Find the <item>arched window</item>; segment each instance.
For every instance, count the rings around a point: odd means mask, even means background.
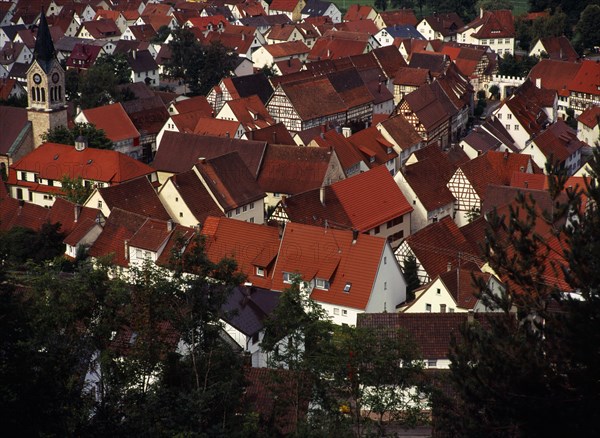
[[[58,87],[58,96],[57,100],[62,100],[62,87],[60,84]]]
[[[32,102],[36,100],[35,97],[35,87],[31,87],[30,94],[31,97],[30,98]]]
[[[39,102],[40,100],[40,91],[39,87],[35,87],[35,92],[36,96],[35,100]]]
[[[41,101],[44,102],[46,101],[45,90],[43,87],[41,90]]]
[[[55,87],[51,87],[50,90],[50,102],[54,102],[55,98]]]

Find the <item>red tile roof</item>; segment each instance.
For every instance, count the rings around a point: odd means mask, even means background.
[[[477,296],[479,295],[481,291],[477,284],[473,282],[473,278],[487,282],[490,278],[491,274],[482,272],[477,270],[463,269],[460,268],[451,270],[440,275],[440,278],[454,299],[458,307],[465,309],[473,309],[478,300]]]
[[[286,94],[302,120],[309,120],[339,113],[345,112],[347,108],[327,77],[303,82],[280,84],[283,90]]]
[[[577,138],[577,132],[569,126],[560,118],[557,122],[551,125],[543,132],[538,135],[533,141],[544,155],[548,159],[552,158],[561,162],[566,160],[582,148],[587,145]]]
[[[204,183],[225,212],[258,200],[263,199],[266,195],[244,163],[238,153],[234,151],[217,157],[199,161],[195,166],[202,178]]]
[[[193,130],[194,134],[210,136],[227,137],[225,138],[235,137],[241,125],[241,123],[237,121],[211,118],[196,118],[196,124]]]
[[[386,27],[397,25],[410,25],[416,27],[418,23],[417,19],[412,9],[398,9],[400,10],[386,11],[380,12],[381,19],[384,21]]]
[[[379,131],[375,125],[356,133],[348,137],[348,141],[358,149],[364,156],[368,166],[372,168],[380,166],[385,167],[388,162],[397,158],[399,154],[393,149],[393,144],[386,139]]]
[[[143,216],[116,208],[112,211],[105,224],[102,232],[95,242],[93,243],[88,252],[90,256],[95,258],[112,256],[112,261],[118,266],[127,267],[129,264],[127,248],[124,242],[130,240],[141,226],[146,222],[147,218]]]
[[[381,166],[331,185],[333,190],[355,227],[361,231],[366,231],[378,225],[411,212],[413,209],[399,189],[392,176],[384,166]],[[360,198],[363,202],[360,206],[355,202]]]
[[[299,0],[273,0],[269,7],[269,11],[278,11],[293,12],[296,7],[298,6]]]
[[[145,216],[158,219],[165,221],[170,219],[169,215],[162,204],[151,182],[145,177],[141,177],[118,185],[98,189],[99,193],[109,209],[118,208],[125,211],[132,212]]]
[[[463,313],[395,313],[365,314],[359,314],[357,320],[357,326],[376,330],[383,336],[393,335],[400,330],[410,336],[414,341],[424,359],[448,359],[452,337],[460,338],[459,328],[468,322],[469,314]],[[477,320],[484,320],[486,314],[476,312],[473,317]]]
[[[592,106],[583,111],[581,115],[579,116],[577,120],[588,127],[593,129],[600,124],[600,106]]]
[[[47,210],[48,212],[47,220],[52,224],[59,223],[61,224],[60,232],[65,233],[66,236],[76,228],[80,222],[88,220],[95,221],[101,213],[99,209],[80,206],[76,206],[75,204],[61,197],[57,197],[51,208]]]
[[[274,120],[267,110],[265,106],[257,95],[254,95],[243,98],[235,99],[226,102],[224,106],[228,106],[238,121],[241,122],[247,131],[264,128],[271,125],[275,124]]]
[[[552,59],[567,61],[578,61],[579,56],[569,41],[565,36],[558,36],[556,37],[541,38],[541,42],[544,50],[551,60]]]
[[[488,185],[492,184],[501,185],[509,185],[514,172],[527,172],[532,162],[531,156],[527,154],[516,154],[505,152],[488,151],[488,152],[475,158],[464,164],[460,168],[480,198],[485,200],[485,195]]]
[[[484,11],[482,16],[478,17],[463,28],[459,30],[463,32],[469,29],[473,29],[481,26],[477,32],[473,34],[474,37],[479,39],[488,38],[515,38],[514,18],[511,10],[495,10],[493,11]]]
[[[192,169],[175,175],[170,178],[180,195],[181,199],[190,210],[199,223],[203,223],[208,216],[223,216],[224,214],[200,180],[195,171]]]
[[[593,61],[586,60],[581,63],[554,60],[550,59],[543,59],[530,70],[528,77],[534,81],[540,78],[542,87],[547,89],[554,90],[561,96],[567,96],[572,92],[578,92],[598,95],[600,92],[597,88],[597,84],[600,83],[600,65]]]
[[[313,140],[322,148],[327,148],[332,147],[334,150],[345,172],[353,167],[358,165],[365,160],[364,159],[363,155],[342,135],[333,129],[326,132],[322,136],[318,136]]]
[[[281,145],[269,145],[266,150],[259,175],[257,181],[260,187],[266,192],[273,192],[293,195],[317,188],[326,183],[325,179],[332,161],[332,154],[330,149]]]
[[[366,19],[371,13],[375,12],[373,7],[367,5],[351,4],[348,9],[347,13],[344,16],[344,21],[351,21],[362,20]]]
[[[330,281],[330,290],[313,289],[311,296],[314,300],[329,304],[346,306],[361,310],[366,308],[372,292],[386,243],[384,238],[360,234],[355,240],[352,232],[292,223],[288,223],[285,228],[278,257],[273,275],[273,290],[283,290],[288,286],[283,283],[283,273],[299,273],[306,282],[318,277]],[[351,283],[351,290],[347,293],[343,291],[347,283]]]
[[[380,123],[380,125],[392,138],[397,145],[403,150],[409,149],[422,141],[422,139],[411,124],[407,121],[403,115],[400,114],[395,116],[388,118]]]
[[[140,228],[134,234],[129,241],[129,246],[156,252],[165,244],[172,231],[172,225],[164,221],[148,218]]]
[[[461,258],[463,265],[465,256],[478,256],[479,252],[465,237],[461,232],[456,224],[450,216],[445,216],[439,221],[429,225],[406,238],[405,242],[410,248],[429,277],[434,278],[448,270],[448,266],[457,267]],[[440,242],[443,242],[443,248],[440,247]]]
[[[117,184],[146,175],[152,174],[155,170],[143,163],[117,151],[96,149],[88,147],[81,151],[77,151],[73,146],[51,143],[45,143],[12,165],[8,176],[12,184],[16,183],[15,170],[22,170],[36,173],[39,177],[45,179],[60,180],[66,175],[72,178],[82,177],[84,179],[112,184]]]
[[[237,151],[252,175],[256,178],[259,172],[261,163],[266,147],[266,143],[262,141],[253,141],[222,137],[205,136],[166,131],[163,136],[153,163],[154,168],[161,171],[176,173],[184,172],[191,169],[200,157],[213,158],[233,151]]]
[[[280,244],[279,231],[277,227],[256,224],[223,217],[207,217],[203,225],[202,233],[206,238],[206,253],[210,260],[216,263],[225,257],[232,258],[236,261],[239,271],[247,276],[247,281],[258,287],[270,288],[273,265],[278,253]],[[256,275],[256,267],[264,268],[265,276]]]
[[[290,42],[286,42],[274,44],[270,44],[263,46],[267,51],[270,54],[275,58],[289,57],[307,54],[310,50],[303,41],[291,41]]]
[[[180,100],[173,103],[173,105],[179,114],[182,114],[190,112],[197,112],[206,118],[212,114],[213,110],[205,96],[196,96],[194,97]]]
[[[84,110],[83,114],[89,123],[95,125],[97,129],[102,129],[111,141],[116,142],[131,139],[139,139],[140,134],[120,103],[116,103],[110,105]]]

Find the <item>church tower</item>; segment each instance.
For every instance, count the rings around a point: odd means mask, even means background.
[[[67,126],[67,115],[65,93],[65,72],[56,58],[55,51],[44,11],[42,10],[34,51],[34,59],[27,73],[28,105],[28,120],[32,122],[34,145],[35,149],[42,144],[42,134],[58,126]]]

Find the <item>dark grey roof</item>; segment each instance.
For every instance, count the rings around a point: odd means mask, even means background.
[[[288,16],[284,14],[278,14],[276,15],[261,16],[251,17],[246,17],[239,20],[241,24],[245,26],[258,27],[270,27],[276,25],[287,24],[291,24],[292,20]]]
[[[273,88],[264,73],[257,73],[255,74],[231,78],[233,84],[241,97],[248,97],[256,94],[265,105],[273,93]]]
[[[331,4],[331,2],[326,2],[319,0],[308,0],[304,8],[302,9],[301,14],[306,15],[310,17],[314,17],[323,16]]]
[[[426,39],[414,26],[408,25],[396,25],[385,28],[389,35],[395,38],[410,38],[422,40]]]
[[[17,24],[19,25],[10,25],[1,27],[2,31],[7,35],[8,39],[12,42],[14,39],[18,31],[25,29],[26,29],[26,26],[22,24]]]
[[[47,74],[50,70],[52,64],[55,59],[55,50],[54,46],[44,11],[42,9],[34,50],[34,58]]]
[[[132,69],[134,73],[142,72],[146,72],[152,70],[158,70],[158,66],[156,62],[148,50],[140,50],[136,51],[132,51],[128,54],[127,59],[128,63]]]
[[[279,299],[280,293],[252,286],[249,287],[241,286],[234,288],[227,302],[223,305],[222,309],[224,313],[223,319],[232,326],[247,336],[251,336],[261,331],[264,327],[264,321],[276,307]]]

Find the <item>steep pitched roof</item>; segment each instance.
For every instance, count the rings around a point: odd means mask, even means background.
[[[266,143],[262,141],[241,140],[232,138],[195,135],[167,131],[164,134],[152,165],[157,170],[175,173],[184,172],[192,168],[199,158],[213,158],[236,150],[253,176],[257,177],[266,147]]]
[[[488,38],[515,38],[514,18],[511,10],[495,10],[493,11],[485,11],[472,21],[460,30],[461,33],[469,29],[474,29],[479,27],[479,30],[473,34],[474,37],[479,39]]]
[[[567,125],[564,120],[560,119],[557,122],[551,125],[543,132],[536,137],[533,141],[549,160],[552,156],[554,160],[565,161],[577,151],[584,147],[586,144],[577,138],[577,132]]]
[[[403,150],[407,149],[422,141],[422,139],[416,131],[412,124],[407,121],[404,116],[400,114],[389,118],[380,123],[380,126],[385,129],[387,133],[391,136],[395,143]]]
[[[398,9],[400,10],[386,11],[380,12],[380,16],[383,21],[387,27],[397,25],[410,25],[416,27],[418,22],[414,13],[413,9]]]
[[[277,227],[256,224],[223,217],[208,217],[203,224],[202,233],[206,238],[206,253],[210,260],[217,262],[225,257],[233,258],[237,262],[238,271],[246,275],[249,282],[258,287],[270,288],[272,279],[268,276],[256,276],[256,267],[260,267],[267,271],[272,268],[278,253],[280,244],[279,231]]]
[[[61,224],[60,232],[68,235],[77,228],[78,224],[83,221],[95,221],[101,213],[99,209],[80,206],[73,203],[61,197],[57,197],[53,205],[48,211],[47,221],[53,224],[57,223]]]
[[[441,124],[447,121],[458,112],[438,82],[435,81],[430,84],[426,84],[409,94],[404,98],[421,123],[422,123],[426,130],[431,131]]]
[[[61,180],[64,175],[74,178],[80,177],[90,180],[117,184],[145,175],[152,174],[155,170],[143,163],[117,151],[96,149],[88,147],[81,151],[77,151],[73,146],[51,143],[45,143],[15,163],[11,167],[16,170],[25,170],[37,173],[40,178],[44,179]],[[9,176],[15,174],[11,171]]]
[[[390,220],[408,213],[414,210],[397,186],[393,178],[384,166],[380,166],[369,171],[338,182],[332,185],[333,190],[351,220],[354,227],[361,231],[365,231]],[[362,200],[361,206],[356,203],[358,199]]]
[[[275,122],[258,96],[257,95],[253,95],[244,98],[234,99],[225,103],[233,113],[238,121],[243,124],[246,130],[253,130],[263,128],[274,124]]]
[[[216,217],[223,216],[224,214],[213,198],[203,184],[194,170],[192,169],[187,171],[173,175],[170,179],[178,191],[183,202],[190,210],[198,222],[203,224],[207,217],[212,216]]]
[[[479,280],[488,281],[491,276],[491,274],[476,270],[457,268],[446,272],[440,275],[440,278],[456,302],[457,306],[466,309],[473,309],[478,300],[477,296],[481,292],[478,286],[473,282],[473,277]]]
[[[352,231],[339,230],[294,223],[288,223],[285,228],[278,257],[273,275],[273,290],[282,290],[287,286],[283,282],[283,272],[300,274],[306,282],[318,277],[330,281],[329,290],[313,289],[311,296],[314,300],[330,304],[346,306],[361,310],[365,309],[370,299],[380,262],[387,241],[383,238],[362,234],[354,237]],[[349,292],[343,292],[348,282],[351,286]]]
[[[260,332],[265,326],[264,322],[275,308],[279,300],[280,293],[252,285],[248,287],[244,286],[238,286],[233,289],[226,302],[221,308],[224,313],[223,319],[229,324],[247,336],[252,336]]]
[[[83,110],[83,113],[88,122],[96,126],[96,128],[104,130],[105,134],[111,141],[116,142],[129,139],[139,138],[140,134],[120,103],[117,103],[89,109]]]
[[[249,140],[266,142],[270,144],[296,145],[288,130],[282,122],[280,122],[260,129],[255,130],[245,133]]]
[[[600,124],[600,106],[592,106],[583,111],[581,115],[579,116],[577,120],[589,128],[593,128],[592,129]]]
[[[492,184],[501,185],[509,185],[514,172],[527,172],[531,162],[531,156],[527,154],[512,154],[507,151],[505,152],[488,151],[486,154],[478,156],[459,167],[481,199],[485,199],[485,195],[488,185]]]
[[[407,166],[401,170],[403,176],[423,205],[427,211],[433,211],[439,208],[447,205],[455,201],[455,197],[447,187],[447,183],[455,172],[456,168],[442,152],[436,147],[437,153],[415,163]]]
[[[303,41],[291,41],[289,42],[284,42],[275,44],[271,44],[263,46],[267,52],[275,58],[288,57],[300,55],[308,53],[310,49],[306,45]]]
[[[277,145],[267,145],[261,168],[257,181],[260,187],[266,192],[275,192],[293,195],[317,188],[325,183],[325,177],[331,164],[332,156],[332,150],[324,148],[307,148],[295,146]]]
[[[140,177],[122,184],[97,189],[99,193],[109,209],[118,208],[122,210],[136,213],[145,216],[158,219],[165,221],[171,218],[160,201],[152,184],[146,177]]]
[[[257,95],[265,105],[273,93],[273,88],[265,74],[261,72],[261,73],[230,78],[231,82],[238,94],[242,98],[253,95]]]
[[[544,50],[550,59],[569,61],[575,61],[579,59],[579,56],[567,38],[563,35],[561,36],[542,38],[540,40]]]
[[[394,150],[393,146],[379,131],[375,125],[349,136],[348,141],[365,156],[365,160],[371,168],[381,166],[385,167],[385,164],[398,157],[398,153]]]
[[[265,197],[265,193],[257,183],[237,152],[234,151],[229,153],[202,161],[201,159],[195,166],[202,178],[204,182],[225,212]]]
[[[459,265],[459,259],[463,258],[461,265],[465,264],[464,259],[464,255],[478,255],[477,249],[465,237],[461,232],[456,224],[450,216],[445,216],[437,222],[431,224],[423,228],[417,232],[407,237],[405,241],[412,251],[429,277],[434,278],[448,270],[448,266],[455,267]],[[440,247],[440,242],[444,242],[443,251]]]
[[[291,83],[282,83],[280,85],[292,103],[302,120],[309,120],[346,111],[346,106],[332,85],[328,78],[319,78],[310,81]]]
[[[47,74],[50,71],[51,65],[55,58],[55,50],[54,46],[44,11],[42,8],[37,34],[34,51],[34,58]]]
[[[561,96],[568,96],[571,90],[571,85],[572,79],[576,77],[580,69],[582,64],[571,62],[547,59],[543,59],[533,66],[527,77],[535,81],[539,79],[543,88],[554,90]]]
[[[359,164],[364,161],[362,154],[342,135],[333,129],[326,132],[322,136],[318,136],[313,140],[322,148],[333,148],[342,166],[345,171]]]
[[[92,257],[103,257],[111,255],[113,256],[112,260],[116,265],[126,267],[129,265],[128,254],[128,248],[124,242],[130,240],[140,227],[146,222],[147,218],[138,214],[121,210],[116,207],[111,213],[106,222],[100,235],[89,249],[88,254]]]

